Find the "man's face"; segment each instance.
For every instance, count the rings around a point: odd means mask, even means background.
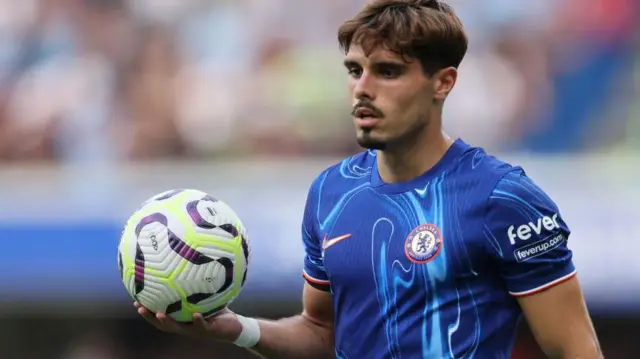
[[[359,145],[365,148],[383,150],[389,146],[401,142],[422,129],[428,122],[430,109],[433,104],[434,94],[434,88],[432,79],[424,73],[421,63],[416,59],[406,62],[400,55],[382,48],[375,49],[369,56],[365,56],[361,48],[354,44],[350,48],[346,56],[344,64],[349,72],[348,86],[353,106],[353,117]]]

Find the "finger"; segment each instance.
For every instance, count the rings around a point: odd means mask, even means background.
[[[152,319],[155,318],[154,314],[150,311],[144,307],[140,306],[138,309],[138,313],[142,316],[146,318]]]
[[[137,301],[133,303],[134,307],[140,309],[138,308],[142,308],[142,305],[138,302]]]
[[[180,324],[175,321],[169,316],[164,313],[157,313],[156,318],[160,324],[160,325],[163,330],[170,331],[176,333],[181,333],[185,330],[184,329]]]
[[[209,324],[202,315],[202,314],[198,313],[194,313],[193,316],[193,325],[196,330],[203,331],[207,331],[209,328]]]
[[[143,307],[139,307],[141,308],[138,308],[138,312],[143,319],[152,325],[157,328],[162,329],[160,323],[156,318],[150,311]]]

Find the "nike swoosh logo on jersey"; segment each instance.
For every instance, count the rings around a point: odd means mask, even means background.
[[[324,251],[325,250],[330,247],[345,239],[346,239],[352,236],[352,234],[348,233],[350,234],[346,234],[329,239],[327,235],[325,234],[322,247]]]
[[[422,197],[424,197],[427,192],[428,186],[429,188],[430,183],[427,183],[423,189],[417,188],[415,188],[415,191]]]

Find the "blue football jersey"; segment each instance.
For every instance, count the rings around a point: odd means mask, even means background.
[[[572,277],[575,272],[567,242],[570,232],[555,203],[518,167],[512,166],[489,155],[485,151],[457,140],[438,164],[422,175],[408,182],[389,184],[382,181],[377,170],[375,151],[367,151],[347,159],[323,171],[310,187],[305,210],[302,232],[306,253],[303,276],[313,287],[332,292],[335,312],[335,342],[336,358],[346,359],[509,358],[515,338],[516,329],[522,314],[515,297],[536,293]]]

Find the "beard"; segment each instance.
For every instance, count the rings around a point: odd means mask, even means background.
[[[390,138],[384,135],[380,138],[374,134],[373,129],[363,129],[361,133],[357,135],[357,144],[361,147],[368,150],[393,151],[404,148],[410,148],[417,141],[419,141],[420,135],[428,124],[428,120],[422,120],[416,122],[413,124],[403,132]]]
[[[372,150],[385,150],[387,147],[387,142],[385,141],[374,138],[371,133],[371,130],[363,130],[363,133],[357,137],[357,142],[359,146],[365,149]]]

